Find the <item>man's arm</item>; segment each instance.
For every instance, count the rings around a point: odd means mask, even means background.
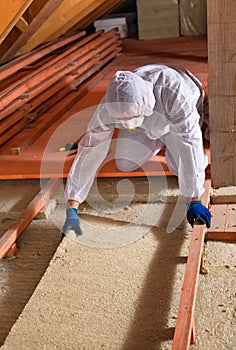
[[[108,152],[114,129],[113,125],[111,123],[106,125],[101,121],[100,114],[105,115],[104,107],[101,104],[95,113],[88,126],[87,132],[79,143],[77,154],[74,160],[68,175],[65,193],[67,201],[66,220],[63,229],[63,238],[70,229],[74,230],[78,234],[82,234],[77,213],[80,204],[84,201],[87,196],[96,176],[97,171],[102,162],[105,158]]]

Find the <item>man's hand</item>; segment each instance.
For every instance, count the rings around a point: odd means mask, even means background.
[[[193,227],[194,225],[194,220],[196,220],[201,224],[205,224],[208,229],[211,225],[211,214],[209,210],[203,205],[202,204],[200,200],[195,200],[197,201],[192,201],[187,204],[188,208],[187,213],[187,219],[191,226]]]
[[[66,234],[67,234],[69,230],[75,230],[73,231],[77,234],[75,235],[82,235],[82,231],[80,227],[79,217],[78,217],[76,208],[68,208],[66,211],[66,220],[63,227],[62,232],[62,238],[64,238]]]

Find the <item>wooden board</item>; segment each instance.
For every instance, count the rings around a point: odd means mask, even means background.
[[[188,350],[191,344],[195,344],[194,312],[196,300],[199,276],[200,268],[202,257],[205,233],[206,229],[206,225],[199,225],[195,224],[192,232],[186,268],[180,301],[178,313],[172,348],[172,350]],[[207,179],[204,186],[205,187],[205,191],[202,197],[202,203],[207,207],[209,203],[211,185],[211,181]]]
[[[212,220],[212,224],[211,228],[207,230],[206,239],[209,240],[235,241],[236,241],[236,204],[216,204],[211,206]]]

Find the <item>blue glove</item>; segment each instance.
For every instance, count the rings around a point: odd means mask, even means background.
[[[209,210],[203,205],[202,205],[201,201],[193,201],[187,204],[188,209],[187,212],[187,219],[191,226],[193,227],[194,225],[194,220],[198,220],[200,224],[205,224],[208,229],[211,225],[211,214]]]
[[[62,238],[64,238],[66,234],[67,234],[69,230],[75,230],[73,231],[77,234],[75,235],[82,235],[82,231],[80,227],[79,217],[78,217],[76,208],[68,208],[66,211],[66,220],[63,227],[62,232]]]

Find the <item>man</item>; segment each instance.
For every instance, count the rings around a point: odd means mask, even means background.
[[[211,220],[211,215],[208,209],[202,205],[200,198],[204,191],[205,168],[209,162],[204,152],[202,134],[200,126],[204,95],[201,84],[197,78],[184,68],[164,65],[149,65],[138,68],[134,72],[126,71],[117,71],[111,80],[104,96],[88,125],[87,132],[79,144],[77,155],[73,163],[68,176],[65,194],[68,201],[66,219],[63,229],[63,237],[71,228],[78,234],[82,234],[79,219],[77,212],[80,203],[84,201],[93,183],[98,169],[108,152],[113,133],[115,128],[119,129],[116,150],[116,165],[122,171],[132,171],[141,166],[153,155],[157,154],[166,145],[166,160],[169,168],[178,178],[180,191],[187,200],[187,219],[193,228],[195,219],[210,228]]]

